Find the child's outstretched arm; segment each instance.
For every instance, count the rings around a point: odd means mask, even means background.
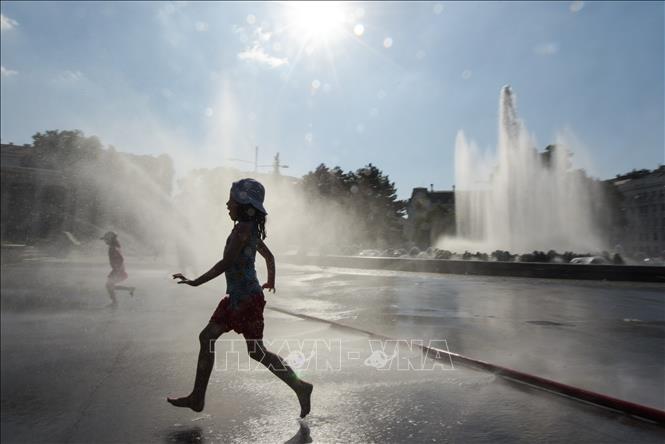
[[[179,284],[185,284],[196,287],[205,283],[219,276],[227,270],[238,256],[246,243],[250,236],[250,232],[251,226],[247,223],[238,223],[231,233],[228,244],[224,251],[224,257],[207,272],[192,281],[188,279],[180,273],[174,274],[173,279],[180,279]]]
[[[257,245],[257,251],[265,259],[268,272],[268,281],[261,287],[270,291],[275,292],[275,263],[273,255],[269,249],[260,238]]]

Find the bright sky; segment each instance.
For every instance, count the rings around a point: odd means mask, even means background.
[[[454,141],[460,128],[483,149],[495,151],[499,92],[504,83],[513,85],[519,113],[542,149],[564,129],[579,141],[573,161],[603,180],[635,168],[654,168],[665,162],[664,2],[392,2],[292,4],[285,2],[2,2],[1,142],[30,143],[33,133],[53,129],[80,129],[123,151],[145,154],[169,153],[176,161],[179,175],[193,167],[231,166],[252,169],[228,158],[254,159],[254,145],[259,145],[259,164],[270,164],[276,151],[290,168],[283,173],[299,177],[322,163],[353,171],[372,161],[395,181],[400,199],[409,197],[413,187],[434,185],[435,189],[450,189],[454,183]]]

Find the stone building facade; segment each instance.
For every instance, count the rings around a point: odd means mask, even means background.
[[[411,196],[406,205],[407,219],[404,225],[404,234],[406,238],[422,249],[435,245],[439,237],[443,235],[455,235],[455,191],[435,191],[431,185],[429,190],[425,188],[414,188]]]
[[[61,231],[64,223],[64,216],[60,208],[67,206],[69,194],[66,178],[59,170],[29,167],[29,161],[33,153],[31,145],[18,146],[11,144],[2,144],[0,148],[1,208],[0,222],[1,238],[5,241],[24,243],[30,239],[48,237],[55,231]]]
[[[623,175],[611,180],[622,195],[621,210],[625,219],[625,226],[615,237],[616,241],[627,254],[665,257],[665,164],[652,171],[646,170],[636,171]]]
[[[173,168],[171,159],[167,156],[142,156],[99,149],[98,158],[73,167],[64,163],[61,168],[35,167],[49,163],[40,162],[35,147],[28,145],[2,144],[0,148],[1,158],[0,176],[2,181],[0,233],[3,243],[28,244],[56,240],[68,232],[84,238],[93,238],[110,227],[141,235],[142,227],[158,216],[144,212],[145,205],[128,205],[132,200],[136,202],[141,199],[151,203],[151,208],[159,207],[170,208],[171,202]]]

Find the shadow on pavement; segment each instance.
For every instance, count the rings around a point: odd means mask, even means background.
[[[203,430],[199,427],[192,427],[194,428],[182,429],[176,430],[169,432],[164,441],[168,443],[189,444],[200,444],[204,443]]]
[[[303,420],[299,420],[300,425],[299,429],[294,436],[284,443],[287,444],[303,444],[312,443],[313,441],[311,437],[309,425]]]

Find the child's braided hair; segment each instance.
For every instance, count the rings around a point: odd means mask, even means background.
[[[238,204],[238,220],[244,222],[256,222],[258,227],[258,233],[261,240],[265,239],[267,235],[265,225],[266,219],[266,215],[261,212],[257,210],[250,204]]]

